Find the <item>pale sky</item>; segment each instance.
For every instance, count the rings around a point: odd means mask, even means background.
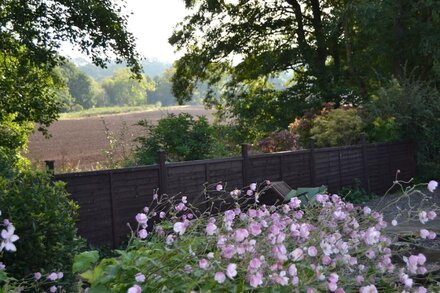
[[[184,0],[127,0],[127,10],[135,13],[129,17],[128,30],[134,34],[137,39],[137,49],[145,58],[156,58],[162,61],[171,62],[179,58],[174,52],[174,48],[168,43],[168,39],[171,35],[174,27],[179,21],[183,20],[184,16],[189,12],[185,10]],[[71,46],[63,46],[62,52],[71,57],[84,57],[71,49]]]

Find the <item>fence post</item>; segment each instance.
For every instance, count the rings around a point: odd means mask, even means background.
[[[315,143],[313,138],[310,138],[309,142],[310,148],[310,158],[309,162],[310,166],[310,175],[311,185],[314,187],[316,183],[316,173],[315,164],[316,160],[315,159]]]
[[[46,160],[45,162],[44,160],[46,168],[50,173],[54,174],[54,167],[55,161],[53,160]]]
[[[243,187],[248,185],[249,184],[250,184],[248,180],[249,180],[248,176],[249,164],[249,153],[250,145],[245,143],[243,143],[242,146],[242,171]]]
[[[371,190],[370,185],[369,175],[367,158],[366,139],[366,135],[367,134],[363,133],[361,138],[362,150],[362,161],[363,173],[363,177],[364,185],[368,193],[370,193]]]
[[[166,159],[166,153],[164,150],[160,150],[158,151],[159,165],[159,192],[162,194],[167,194],[168,185],[167,178]]]

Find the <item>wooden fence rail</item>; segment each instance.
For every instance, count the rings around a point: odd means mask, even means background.
[[[199,201],[205,183],[225,182],[228,188],[240,188],[253,182],[261,182],[265,180],[277,181],[282,180],[293,188],[326,185],[330,192],[336,192],[345,186],[353,186],[358,179],[364,189],[379,194],[385,192],[392,184],[399,169],[399,178],[406,180],[415,176],[415,147],[413,143],[405,142],[378,144],[366,144],[364,140],[360,145],[315,149],[311,143],[311,149],[267,154],[249,155],[249,145],[243,144],[241,157],[219,159],[166,163],[166,153],[159,153],[159,164],[147,166],[119,169],[54,175],[55,179],[66,182],[66,187],[72,197],[80,205],[78,228],[79,234],[86,238],[91,244],[116,247],[125,239],[129,230],[126,223],[134,223],[134,216],[144,207],[150,205],[155,190],[172,195],[180,193],[187,196],[190,201],[195,202]]]

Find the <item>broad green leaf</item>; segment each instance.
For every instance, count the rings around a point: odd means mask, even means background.
[[[74,257],[74,261],[72,269],[73,273],[78,273],[83,272],[90,268],[91,265],[96,263],[99,259],[99,252],[97,251],[86,251]]]

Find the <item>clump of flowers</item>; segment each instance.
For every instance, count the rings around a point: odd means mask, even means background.
[[[44,292],[47,287],[49,292],[61,292],[63,286],[57,285],[57,282],[62,279],[64,275],[63,272],[51,272],[44,276],[41,272],[37,272],[26,278],[18,280],[8,276],[7,269],[4,263],[0,261],[0,271],[1,285],[0,292]],[[0,236],[0,259],[3,253],[12,253],[18,251],[14,243],[19,240],[19,236],[15,234],[15,227],[8,219],[4,219],[0,225],[1,229]],[[2,214],[0,210],[0,216]]]
[[[361,207],[345,202],[337,194],[320,194],[306,206],[296,197],[278,206],[257,205],[261,191],[255,183],[244,190],[227,192],[225,186],[212,185],[212,192],[218,192],[222,205],[208,200],[205,206],[206,211],[194,208],[187,197],[175,201],[166,197],[159,198],[145,215],[135,216],[139,225],[137,231],[138,238],[134,239],[122,256],[111,261],[112,265],[100,270],[104,272],[99,283],[116,292],[149,292],[167,290],[182,292],[204,292],[220,288],[225,291],[271,290],[275,291],[284,290],[291,292],[378,292],[385,289],[391,292],[423,292],[440,289],[439,283],[432,283],[424,286],[416,284],[413,276],[427,274],[426,257],[421,253],[413,254],[408,250],[397,250],[393,245],[393,235],[387,231],[388,223],[382,214],[367,207]],[[154,230],[145,237],[139,232],[154,223]],[[112,279],[110,272],[123,267],[128,268]],[[436,217],[435,211],[426,212],[427,221]],[[167,220],[157,216],[162,212],[166,213]],[[421,217],[425,222],[425,214]]]

